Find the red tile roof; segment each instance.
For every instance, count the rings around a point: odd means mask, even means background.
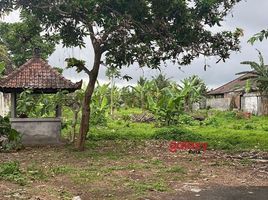
[[[28,61],[23,65],[4,77],[0,81],[0,91],[5,92],[18,92],[22,91],[26,89],[31,89],[37,92],[52,93],[62,90],[67,90],[71,92],[81,88],[82,82],[73,83],[69,80],[65,79],[57,70],[53,68],[45,61],[38,57],[34,57]]]
[[[244,91],[245,89],[246,83],[248,79],[246,78],[254,76],[250,73],[247,73],[219,87],[215,89],[208,92],[209,95],[222,94],[237,91]],[[252,82],[251,83],[251,88],[254,90],[256,90],[256,83]]]

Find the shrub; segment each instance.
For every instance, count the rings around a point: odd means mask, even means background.
[[[183,114],[179,116],[179,122],[180,124],[193,125],[195,124],[195,119],[194,121],[193,117],[190,116],[185,114]]]
[[[244,127],[245,130],[251,130],[255,129],[255,126],[252,124],[246,124]]]
[[[262,130],[267,131],[268,131],[268,126],[262,126]]]
[[[193,133],[188,130],[182,129],[175,127],[164,127],[166,128],[161,128],[156,130],[152,137],[154,138],[152,139],[161,139],[168,140],[185,141],[199,141],[202,139],[201,135],[194,133]]]
[[[213,117],[209,117],[211,118],[208,118],[204,121],[204,125],[208,126],[212,126],[217,127],[219,126],[219,122],[218,122],[217,118]]]
[[[12,129],[9,119],[6,117],[4,117],[0,116],[0,151],[18,150],[19,149],[22,147],[21,142],[21,134],[14,129]]]

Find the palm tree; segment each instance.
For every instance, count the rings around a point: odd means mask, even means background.
[[[260,51],[258,50],[257,49],[259,56],[259,63],[252,61],[244,61],[240,63],[243,64],[248,65],[254,70],[252,71],[246,71],[238,73],[236,74],[239,75],[244,74],[248,74],[247,76],[243,78],[243,80],[247,80],[250,79],[254,82],[255,82],[258,88],[262,94],[268,94],[268,65],[265,65],[264,63],[264,59]]]

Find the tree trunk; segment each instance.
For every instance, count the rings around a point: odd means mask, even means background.
[[[86,136],[89,130],[90,110],[90,106],[91,100],[94,90],[96,81],[98,76],[101,60],[101,51],[98,49],[94,48],[95,52],[95,55],[93,68],[90,72],[89,77],[89,82],[86,89],[85,94],[82,105],[82,116],[80,125],[80,129],[79,134],[77,138],[76,144],[76,148],[81,151],[83,151],[85,148],[85,144]]]
[[[78,119],[79,110],[77,111],[78,110],[74,110],[73,113],[74,113],[73,120],[72,129],[73,127],[73,132],[71,138],[71,143],[74,143],[76,136],[75,138],[76,134],[76,126]]]
[[[112,76],[111,83],[111,90],[110,99],[111,103],[110,101],[111,105],[111,109],[110,113],[112,118],[113,118],[114,105],[112,104],[114,104],[113,100],[113,96],[114,84],[114,80]]]

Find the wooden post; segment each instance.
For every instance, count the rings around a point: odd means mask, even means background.
[[[16,118],[17,116],[16,110],[17,106],[17,94],[15,93],[11,93],[11,118]]]
[[[57,105],[56,108],[56,118],[61,118],[62,114],[61,106]]]

